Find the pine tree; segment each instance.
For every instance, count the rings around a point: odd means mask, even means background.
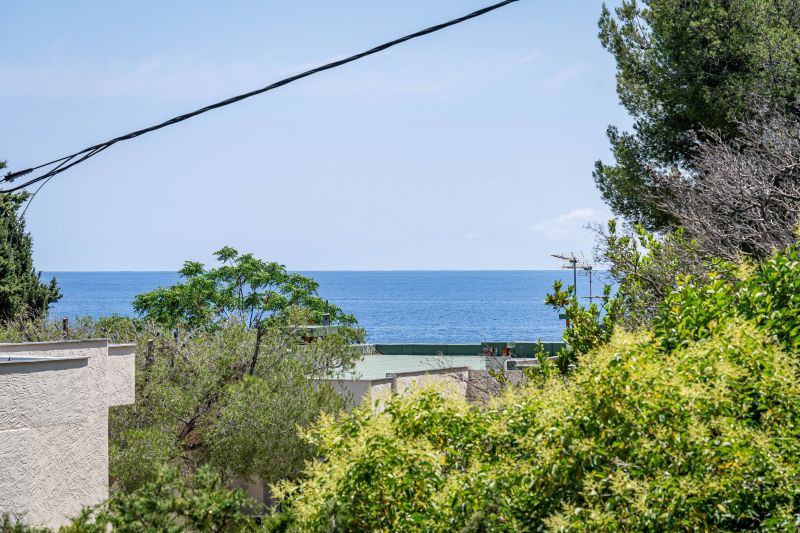
[[[40,273],[34,269],[32,253],[32,240],[30,234],[25,231],[25,225],[18,212],[21,205],[28,197],[28,193],[0,194],[0,320],[8,320],[21,315],[32,317],[38,317],[46,315],[49,305],[59,300],[61,296],[54,277],[49,283],[41,282]],[[0,169],[5,168],[5,162],[0,161]]]

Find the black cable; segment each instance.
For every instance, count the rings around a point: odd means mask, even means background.
[[[26,213],[32,202],[38,193],[50,180],[54,176],[51,176],[45,180],[28,199],[24,208],[19,217],[20,224],[24,224],[24,217]],[[70,156],[55,161],[62,161],[54,170],[56,170],[64,165],[73,158]],[[14,238],[14,233],[10,231],[9,248],[13,248]],[[45,166],[48,164],[40,165],[41,166]]]
[[[59,162],[63,163],[52,170],[16,186],[6,189],[0,189],[0,193],[8,193],[16,191],[43,180],[48,180],[54,176],[82,162],[114,144],[178,123],[215,109],[226,106],[257,95],[270,91],[321,72],[335,68],[387,49],[410,40],[430,34],[480,16],[520,0],[505,0],[455,19],[436,25],[385,43],[368,50],[340,60],[334,61],[281,80],[259,89],[232,97],[185,114],[174,117],[157,125],[134,131],[41,165],[23,170],[7,173],[1,181],[10,182],[37,169]],[[78,156],[82,158],[68,164],[65,163]]]

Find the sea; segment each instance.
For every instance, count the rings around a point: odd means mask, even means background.
[[[565,324],[556,311],[544,305],[545,295],[551,291],[554,280],[563,280],[565,286],[572,283],[572,272],[563,270],[537,271],[328,271],[300,272],[317,280],[321,296],[355,316],[360,326],[366,329],[369,341],[376,343],[478,343],[484,341],[561,341]],[[56,278],[63,295],[62,299],[51,307],[50,316],[54,318],[86,316],[98,317],[114,314],[133,316],[132,301],[136,295],[181,281],[175,272],[42,272],[42,279]],[[602,292],[603,272],[595,272],[592,289],[594,297]],[[588,277],[578,276],[578,293],[581,298],[588,296]]]

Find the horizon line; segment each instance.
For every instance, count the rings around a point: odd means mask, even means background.
[[[531,268],[527,269],[507,268],[471,269],[433,268],[421,268],[419,269],[286,269],[291,272],[548,272],[563,271],[567,272],[572,269],[550,268]],[[164,273],[179,274],[178,270],[66,270],[47,270],[43,269],[37,271],[43,274],[70,273]],[[607,271],[603,268],[597,268],[593,271]]]

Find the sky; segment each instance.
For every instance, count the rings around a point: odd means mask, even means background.
[[[523,0],[482,17],[345,66],[119,145],[54,178],[39,194],[25,216],[34,241],[34,262],[40,270],[176,270],[188,259],[212,263],[212,252],[227,245],[296,270],[548,269],[560,266],[549,254],[572,250],[590,256],[595,237],[584,226],[610,217],[591,176],[595,160],[612,158],[604,132],[610,123],[626,128],[631,124],[615,93],[615,63],[596,38],[601,2],[592,0]],[[12,170],[22,169],[194,109],[488,5],[492,0],[359,0],[287,2],[269,1],[63,1],[5,2],[0,20],[0,156]]]

